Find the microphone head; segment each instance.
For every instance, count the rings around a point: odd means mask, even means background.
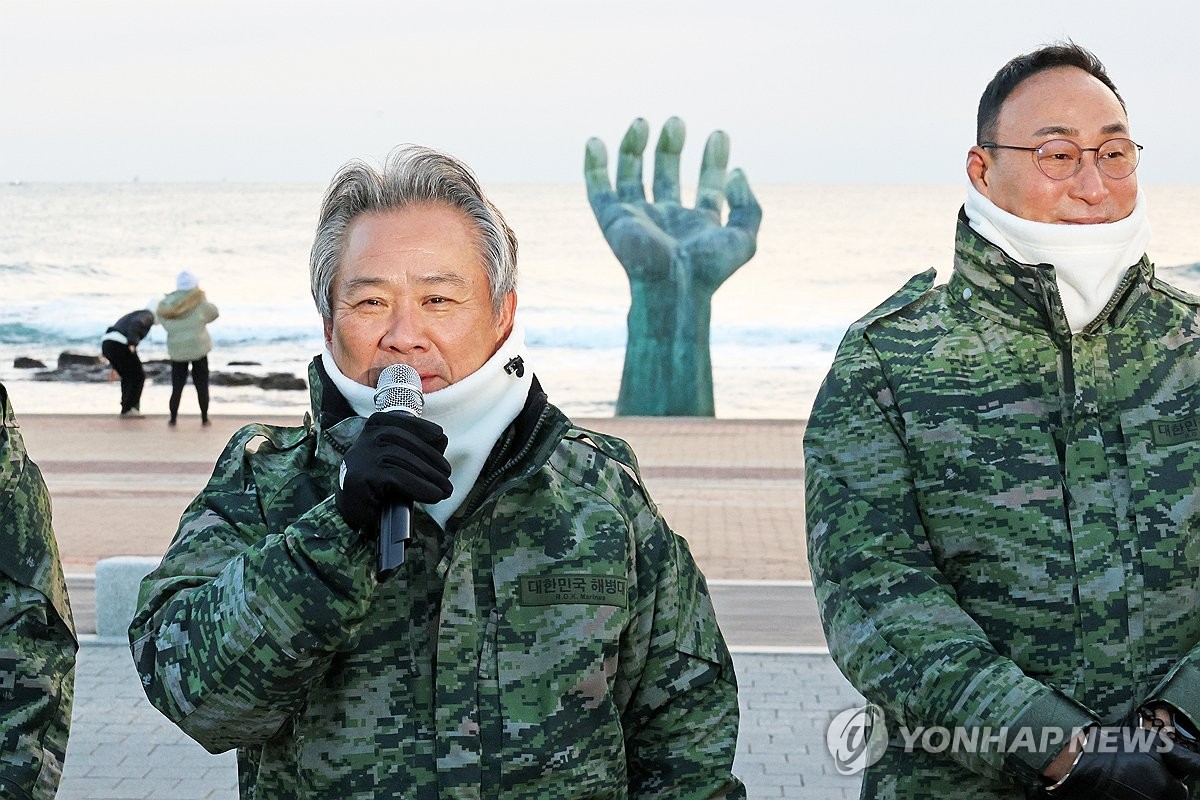
[[[382,370],[377,381],[377,387],[374,397],[374,404],[377,410],[383,412],[400,411],[415,416],[421,416],[424,404],[421,380],[418,372],[410,365],[398,363],[389,365]]]

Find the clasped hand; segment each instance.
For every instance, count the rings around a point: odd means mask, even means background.
[[[389,505],[409,501],[433,503],[449,498],[453,488],[450,481],[451,467],[444,454],[448,441],[442,429],[434,422],[403,413],[377,412],[369,417],[358,440],[344,454],[336,497],[337,507],[349,526],[359,532],[377,529],[383,509]]]
[[[1186,800],[1189,794],[1185,783],[1200,775],[1200,754],[1171,735],[1153,715],[1136,712],[1123,728],[1099,727],[1089,730],[1086,746],[1062,784],[1056,790],[1039,792],[1042,798],[1064,798],[1068,800]]]

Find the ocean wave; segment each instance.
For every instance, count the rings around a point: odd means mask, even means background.
[[[319,344],[323,338],[323,331],[318,320],[300,323],[283,321],[266,321],[256,324],[243,323],[231,324],[221,324],[224,320],[224,316],[216,322],[210,325],[208,329],[215,346],[226,345],[231,346],[255,344],[305,343],[312,342]],[[156,326],[153,330],[154,334],[165,343],[166,337],[164,330]]]
[[[793,345],[830,349],[836,346],[844,333],[844,328],[827,326],[801,327],[780,327],[760,325],[729,325],[712,327],[710,338],[712,347],[775,347]],[[527,325],[527,341],[532,346],[538,347],[586,350],[624,349],[626,342],[626,329],[623,320],[620,324],[599,326],[562,324],[535,327]]]
[[[807,327],[796,326],[782,327],[755,325],[735,325],[731,326],[714,326],[711,335],[712,346],[736,346],[761,345],[773,346],[786,345],[813,345],[823,348],[837,347],[846,330],[844,326],[830,326],[826,325]]]
[[[113,320],[84,317],[68,312],[56,318],[31,321],[0,319],[0,344],[82,345],[95,344]],[[801,326],[732,325],[712,327],[711,342],[714,347],[742,347],[798,345],[832,349],[838,342],[845,329],[823,326],[805,327]],[[216,347],[294,344],[319,348],[323,333],[318,321],[297,323],[265,322],[258,324],[225,324],[223,318],[208,328]],[[579,350],[603,350],[625,348],[626,330],[623,321],[606,324],[540,324],[526,320],[527,340],[532,347]],[[165,344],[165,331],[156,325],[145,340],[150,344]]]
[[[46,338],[46,332],[40,328],[15,321],[14,323],[0,323],[0,344],[29,344],[42,343]]]
[[[119,316],[138,307],[129,304],[114,312],[110,304],[65,302],[63,303],[0,309],[0,344],[52,344],[75,345],[90,343],[98,344],[100,337]],[[228,324],[225,313],[208,329],[216,345],[228,345],[320,342],[322,335],[321,324],[314,313],[310,319],[294,320],[295,314],[269,310],[245,316],[254,322]],[[165,345],[166,335],[163,327],[155,325],[147,336],[145,342]]]
[[[60,263],[39,263],[27,261],[9,261],[0,256],[0,274],[7,279],[15,279],[22,276],[26,279],[48,284],[58,281],[86,279],[109,276],[109,271],[94,265],[76,263],[72,264]]]

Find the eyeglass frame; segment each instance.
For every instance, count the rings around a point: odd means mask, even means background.
[[[1083,153],[1092,152],[1096,154],[1093,158],[1097,168],[1102,174],[1112,180],[1123,180],[1134,174],[1140,162],[1140,154],[1144,147],[1128,137],[1114,137],[1103,142],[1097,147],[1086,148],[1069,139],[1058,138],[1049,140],[1036,147],[1004,145],[993,142],[985,142],[978,144],[981,149],[1008,149],[1032,152],[1035,165],[1044,176],[1052,180],[1069,180],[1079,173],[1083,164]],[[1045,146],[1056,141],[1068,142],[1080,150],[1080,157],[1076,160],[1074,171],[1069,175],[1059,178],[1048,175],[1043,168],[1037,156]],[[1098,159],[1099,152],[1110,141],[1123,140],[1128,141],[1136,147],[1137,159],[1129,174],[1120,178],[1115,178],[1104,171],[1100,166]]]

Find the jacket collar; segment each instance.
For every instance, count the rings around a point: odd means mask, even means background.
[[[570,421],[557,407],[550,403],[537,378],[533,376],[532,384],[523,409],[500,437],[488,457],[473,488],[447,524],[447,530],[452,529],[482,504],[504,483],[524,478],[545,464],[571,425]]]
[[[1027,265],[1014,260],[971,228],[964,211],[960,209],[957,222],[954,269],[947,287],[950,299],[995,322],[1030,331],[1049,332],[1055,339],[1068,340],[1071,335],[1057,286],[1054,266],[1050,264]],[[1128,270],[1112,298],[1098,317],[1085,328],[1083,333],[1094,333],[1109,325],[1120,326],[1138,302],[1147,295],[1154,267],[1143,254],[1141,261]]]
[[[310,362],[308,373],[311,409],[307,422],[316,442],[315,456],[321,461],[333,465],[339,465],[346,450],[356,441],[366,420],[357,416],[328,376],[319,355]]]
[[[454,524],[457,519],[470,513],[502,482],[524,476],[541,467],[570,426],[570,420],[550,402],[535,375],[523,409],[501,436],[487,459],[475,486],[448,524]],[[309,426],[316,437],[316,458],[332,465],[340,464],[344,453],[357,439],[366,420],[357,415],[334,385],[318,356],[309,365],[311,415]]]

